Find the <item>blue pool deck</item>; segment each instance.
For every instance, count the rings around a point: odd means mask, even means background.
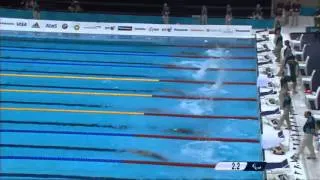
[[[89,36],[85,35],[69,36],[58,34],[1,32],[0,41],[0,84],[1,88],[0,113],[0,179],[57,178],[74,179],[98,178],[139,179],[263,179],[263,172],[215,171],[214,167],[216,163],[223,161],[264,161],[260,141],[260,124],[258,94],[256,83],[257,73],[255,39],[184,38],[152,37]],[[173,129],[185,130],[179,133]]]

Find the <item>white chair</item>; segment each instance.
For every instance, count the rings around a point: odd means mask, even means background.
[[[316,70],[313,70],[311,76],[303,77],[302,79],[302,83],[308,85],[309,85],[310,89],[312,89],[312,82],[311,84],[312,79],[314,76],[316,72]]]
[[[298,46],[300,50],[302,49],[301,44],[302,46],[302,41],[304,34],[302,33],[299,38],[294,40],[290,40],[291,47],[294,49],[294,47]]]
[[[319,109],[319,105],[320,87],[318,87],[316,92],[311,93],[313,94],[308,94],[307,93],[306,98],[309,103],[309,105],[312,104],[314,104],[314,108],[317,110]]]
[[[303,51],[297,51],[293,50],[293,55],[296,56],[300,56],[302,61],[305,61],[304,58],[307,45],[308,44],[304,44],[302,50]]]
[[[307,67],[309,62],[310,56],[307,56],[305,62],[299,63],[299,67],[300,73],[302,71],[305,75],[309,74],[307,72]]]

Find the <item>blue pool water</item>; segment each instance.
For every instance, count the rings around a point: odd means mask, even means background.
[[[216,171],[213,167],[219,161],[263,161],[260,142],[259,104],[257,100],[257,89],[255,84],[257,77],[257,68],[255,43],[254,39],[223,39],[207,38],[206,44],[202,38],[172,38],[101,36],[65,36],[57,34],[42,34],[1,32],[0,51],[1,88],[0,141],[0,177],[4,179],[43,178],[47,177],[83,179],[104,177],[135,179],[262,179],[263,174],[259,172]],[[183,129],[192,133],[186,134],[173,131],[173,129]]]

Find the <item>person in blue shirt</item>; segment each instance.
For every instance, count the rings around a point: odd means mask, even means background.
[[[298,159],[300,157],[298,156],[304,153],[305,146],[306,147],[308,148],[310,152],[310,156],[307,157],[307,159],[316,159],[315,149],[313,143],[313,136],[316,135],[316,121],[311,112],[310,111],[306,111],[304,115],[307,119],[307,120],[304,125],[303,128],[304,135],[303,140],[299,149],[298,153],[291,157],[294,159]]]

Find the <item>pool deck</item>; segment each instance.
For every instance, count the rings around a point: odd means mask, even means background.
[[[300,84],[298,92],[299,93],[293,96],[293,97],[295,109],[297,115],[295,116],[297,123],[298,126],[302,127],[305,122],[304,113],[307,110],[309,110],[305,103],[304,88]],[[319,179],[320,175],[320,170],[319,172],[320,166],[320,154],[318,151],[317,155],[318,159],[314,161],[312,160],[307,160],[303,158],[302,157],[303,164],[304,162],[305,168],[306,176],[308,180],[314,180]],[[314,26],[314,24],[313,17],[309,17],[303,16],[304,17],[300,17],[300,26],[296,27],[284,27],[283,30],[283,34],[284,40],[289,40],[289,34],[293,32],[305,32],[305,27],[308,26]],[[318,111],[313,111],[315,115],[316,114],[320,114],[320,112]],[[302,132],[302,130],[300,127],[300,132]]]
[[[320,164],[320,152],[317,152],[318,160],[306,160],[304,156],[300,158],[301,162],[297,161],[295,167],[298,163],[298,168],[294,167],[291,167],[291,172],[294,177],[293,179],[300,179],[315,180],[319,179],[320,175],[320,170],[319,172]],[[301,78],[298,81],[298,93],[292,96],[294,109],[296,115],[291,117],[296,123],[298,127],[298,134],[303,134],[302,129],[305,122],[304,113],[307,110],[309,110],[305,102],[304,87],[301,86]],[[285,40],[289,40],[289,34],[293,32],[305,32],[305,26],[314,26],[313,18],[311,17],[302,16],[298,18],[300,23],[301,23],[298,27],[294,27],[286,26],[282,28],[282,34]],[[289,145],[289,152],[284,155],[288,160],[290,165],[292,164],[292,160],[290,158],[294,153],[294,152],[298,150],[298,145],[293,145],[295,146]],[[276,156],[266,151],[266,160],[276,158],[277,161],[282,160],[283,157]],[[272,64],[271,66],[275,69],[276,73],[279,68],[277,64]],[[311,111],[316,115],[320,115],[320,111]],[[273,35],[270,35],[270,40],[273,41]],[[299,144],[297,140],[293,142]],[[289,138],[291,141],[291,145],[293,140]],[[300,142],[302,137],[300,136]]]

